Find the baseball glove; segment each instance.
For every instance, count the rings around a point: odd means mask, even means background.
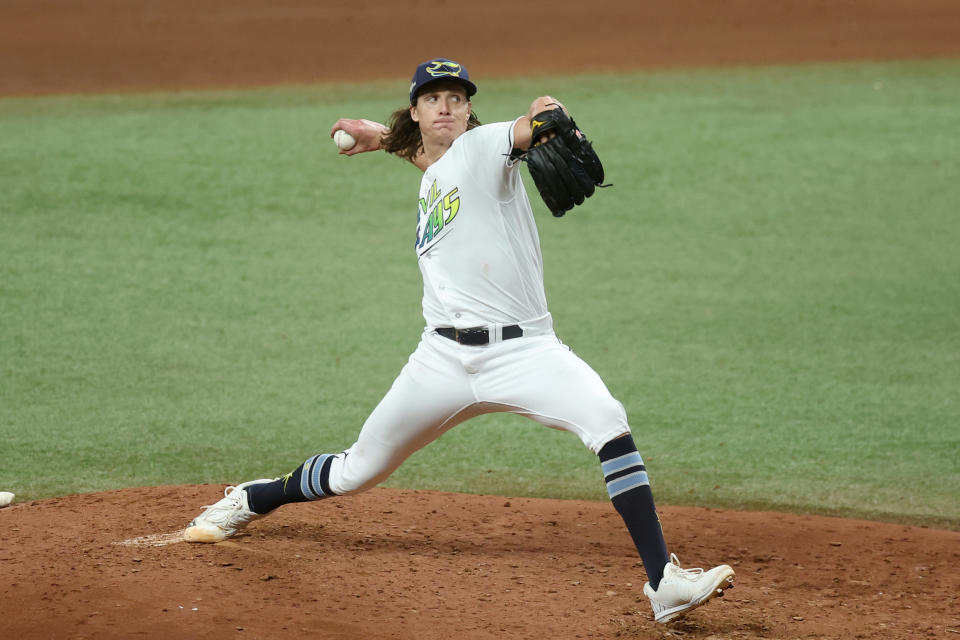
[[[560,107],[539,113],[533,118],[531,128],[533,140],[530,149],[520,157],[525,162],[542,198],[555,217],[560,217],[575,206],[583,203],[584,199],[593,195],[596,186],[603,187],[604,173],[603,166],[592,145],[573,120]],[[545,136],[549,136],[548,140],[542,141]]]

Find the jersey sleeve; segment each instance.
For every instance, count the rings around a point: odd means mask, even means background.
[[[474,179],[492,194],[502,201],[512,199],[520,183],[518,179],[517,162],[510,157],[514,142],[513,131],[516,120],[483,125],[465,133],[462,137],[462,151],[466,165]]]

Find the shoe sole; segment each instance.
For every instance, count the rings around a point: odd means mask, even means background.
[[[199,543],[214,543],[223,541],[228,537],[222,530],[216,529],[212,529],[199,526],[189,526],[184,530],[183,535],[185,541]]]
[[[722,597],[725,590],[729,589],[734,587],[735,572],[729,567],[728,570],[718,575],[718,580],[711,589],[688,604],[678,609],[668,611],[654,618],[657,623],[665,624],[682,617],[699,607],[705,604],[715,597]]]

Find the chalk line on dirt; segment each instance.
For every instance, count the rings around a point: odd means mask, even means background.
[[[111,544],[122,546],[156,546],[154,547],[165,546],[181,542],[185,542],[184,533],[184,529],[173,532],[147,535],[113,543]]]

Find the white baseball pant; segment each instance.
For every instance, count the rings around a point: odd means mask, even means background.
[[[510,412],[525,416],[550,427],[574,433],[595,454],[609,441],[630,431],[623,405],[612,396],[597,373],[549,331],[544,335],[525,336],[483,346],[461,345],[428,329],[390,389],[366,421],[355,443],[346,451],[335,456],[330,468],[329,487],[337,496],[356,493],[369,489],[383,481],[409,456],[467,419],[490,412]]]

